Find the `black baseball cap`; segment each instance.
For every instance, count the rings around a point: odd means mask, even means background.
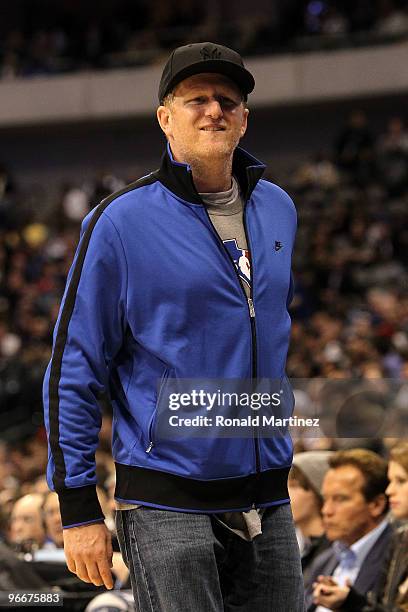
[[[200,42],[179,47],[172,52],[164,68],[160,82],[158,95],[160,104],[164,100],[165,96],[181,81],[193,75],[201,73],[220,73],[230,78],[238,87],[245,97],[254,90],[255,82],[253,76],[244,66],[241,56],[235,51],[227,47],[209,42]]]

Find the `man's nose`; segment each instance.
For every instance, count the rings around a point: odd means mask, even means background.
[[[326,501],[323,505],[321,510],[323,518],[325,516],[329,516],[333,514],[333,507],[331,503]]]
[[[221,105],[219,101],[215,99],[211,99],[208,103],[206,107],[206,112],[207,116],[209,116],[214,119],[221,117],[223,113]]]

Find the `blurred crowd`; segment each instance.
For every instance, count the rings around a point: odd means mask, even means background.
[[[355,448],[344,450],[316,450],[296,453],[288,482],[296,533],[301,556],[307,612],[323,612],[330,610],[357,612],[408,612],[408,441],[393,441],[385,457],[366,448]],[[101,435],[101,443],[97,455],[98,495],[113,542],[113,563],[114,589],[110,591],[82,582],[68,571],[63,553],[63,534],[57,494],[49,491],[45,480],[46,453],[41,434],[17,448],[10,444],[0,444],[0,591],[23,589],[58,593],[64,597],[64,608],[73,612],[139,612],[132,596],[128,570],[119,550],[114,521],[114,469],[109,450],[110,421],[107,417]]]
[[[287,373],[292,378],[305,380],[311,385],[318,376],[324,380],[393,381],[398,384],[399,411],[408,423],[408,133],[401,117],[391,117],[383,133],[375,135],[363,111],[355,109],[329,152],[319,152],[296,169],[284,186],[296,202],[300,226],[294,253],[295,296],[291,307],[293,326]],[[0,166],[0,568],[0,590],[24,588],[62,588],[72,610],[98,610],[98,589],[79,581],[67,571],[63,556],[60,518],[56,495],[47,492],[45,477],[47,454],[42,417],[41,390],[43,374],[50,356],[52,332],[83,217],[105,196],[129,182],[107,173],[86,184],[64,185],[53,206],[44,210],[33,204],[4,166]],[[408,519],[408,507],[400,499],[408,499],[408,450],[392,451],[395,441],[363,431],[358,439],[347,434],[295,437],[297,458],[289,480],[305,574],[305,586],[310,610],[342,609],[357,610],[406,611],[408,607],[380,607],[383,600],[403,601],[408,561],[394,540],[406,542],[404,529],[392,519]],[[114,472],[110,449],[111,415],[107,404],[97,460],[100,499],[114,536]],[[116,544],[114,569],[118,600],[101,605],[117,605],[119,609],[133,609],[127,571]],[[354,414],[364,414],[361,394],[348,403],[347,423]],[[297,398],[304,414],[314,390],[308,387]],[[388,408],[368,393],[368,409]],[[406,574],[388,575],[392,558]],[[362,560],[369,559],[370,579],[364,574]],[[390,499],[393,515],[388,515]],[[394,491],[403,486],[403,494]],[[350,559],[351,548],[355,564]]]
[[[286,187],[296,203],[298,214],[298,231],[294,254],[295,295],[291,306],[292,338],[287,367],[288,376],[295,379],[322,378],[390,379],[402,383],[408,379],[408,133],[400,116],[391,118],[383,134],[374,135],[363,111],[355,110],[341,130],[331,154],[319,153],[299,166],[288,180]],[[32,194],[22,193],[4,166],[0,167],[0,431],[11,440],[29,434],[42,424],[41,386],[43,374],[50,355],[51,337],[67,275],[78,239],[81,220],[101,199],[124,185],[123,179],[104,173],[93,182],[81,185],[63,185],[55,204],[47,208],[31,202]]]
[[[295,200],[298,212],[298,231],[294,255],[296,292],[291,311],[293,321],[291,351],[288,362],[289,376],[300,378],[313,376],[334,377],[354,376],[358,377],[407,379],[408,373],[408,302],[407,281],[408,267],[408,133],[400,117],[391,118],[384,134],[374,137],[363,112],[357,110],[352,113],[348,123],[340,133],[332,156],[319,154],[302,165],[293,176],[289,189]]]
[[[7,79],[23,76],[47,75],[76,70],[113,68],[124,66],[132,66],[161,61],[171,48],[198,40],[219,40],[247,55],[313,49],[322,47],[358,45],[391,40],[408,35],[408,0],[346,0],[278,0],[274,2],[258,0],[256,10],[241,0],[234,2],[233,10],[228,0],[210,0],[205,3],[194,0],[161,0],[152,3],[145,0],[100,0],[96,8],[95,3],[63,2],[55,3],[50,0],[17,0],[3,10],[0,26],[0,78]]]

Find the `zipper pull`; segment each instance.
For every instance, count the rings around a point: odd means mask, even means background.
[[[248,302],[250,317],[253,318],[255,317],[255,311],[252,298],[248,298]]]
[[[152,442],[150,442],[145,452],[148,453],[150,453],[154,445],[154,443]]]

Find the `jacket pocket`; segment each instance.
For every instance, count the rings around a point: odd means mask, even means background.
[[[166,368],[161,378],[157,396],[156,405],[151,417],[149,424],[148,431],[148,445],[146,449],[146,453],[150,453],[156,443],[155,436],[155,432],[158,412],[165,385],[169,375],[169,368]]]

